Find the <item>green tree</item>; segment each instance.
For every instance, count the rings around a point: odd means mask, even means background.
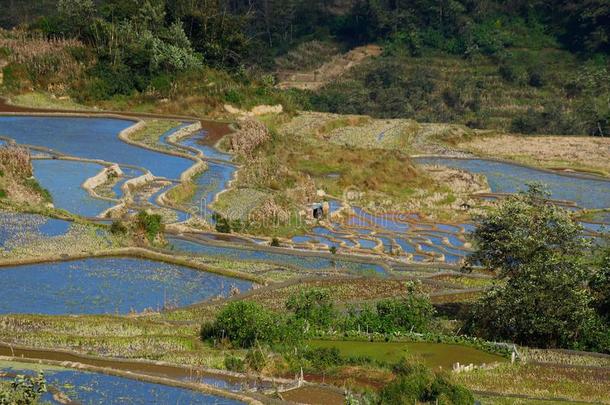
[[[136,220],[137,227],[140,231],[144,232],[149,242],[153,243],[157,237],[163,230],[162,217],[158,214],[150,214],[144,210],[143,210],[138,213]]]
[[[608,332],[592,306],[592,297],[586,284],[590,277],[591,266],[584,261],[590,249],[589,243],[581,236],[582,227],[571,218],[568,211],[546,201],[548,195],[540,185],[532,185],[528,191],[508,198],[486,214],[477,219],[477,228],[472,234],[477,251],[470,257],[470,263],[479,263],[506,281],[491,289],[473,308],[470,324],[476,334],[488,339],[510,340],[522,344],[540,347],[562,347],[608,351]]]
[[[428,330],[435,311],[428,297],[414,292],[412,292],[399,299],[385,299],[378,302],[376,306],[378,321],[378,332],[385,333],[390,333],[396,331],[409,331],[424,332]]]
[[[304,320],[317,327],[324,328],[328,328],[332,323],[336,316],[336,312],[331,297],[330,293],[327,289],[314,288],[310,289],[302,289],[298,292],[290,296],[286,303],[286,308],[294,313],[296,318]]]
[[[214,325],[215,332],[218,337],[225,337],[229,339],[234,346],[246,348],[253,347],[257,341],[267,342],[274,340],[275,336],[274,330],[275,318],[273,314],[256,303],[247,301],[230,302],[218,315]]]
[[[602,252],[590,283],[590,288],[594,298],[593,303],[600,316],[610,323],[610,247],[606,247]]]
[[[87,30],[93,20],[95,13],[95,6],[92,0],[59,0],[57,6],[58,12],[63,29],[65,34],[81,37],[83,33]]]
[[[475,218],[476,228],[471,236],[475,244],[476,250],[468,259],[469,264],[478,264],[497,273],[502,278],[518,276],[524,269],[534,263],[543,263],[555,253],[564,258],[580,259],[591,246],[582,236],[582,227],[572,219],[566,210],[547,202],[550,195],[542,184],[529,184],[527,192],[522,192],[503,201],[496,207],[487,213]],[[582,270],[577,276],[582,279]]]

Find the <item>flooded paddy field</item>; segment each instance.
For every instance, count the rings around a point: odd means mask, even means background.
[[[440,165],[459,169],[463,169],[473,173],[481,174],[486,176],[492,191],[496,193],[514,193],[525,188],[527,182],[541,182],[547,185],[553,199],[558,200],[575,202],[580,208],[610,208],[610,181],[580,176],[572,176],[550,172],[508,163],[481,159],[458,159],[434,157],[427,158],[414,158],[415,162],[422,164]]]
[[[242,248],[235,246],[221,246],[214,244],[207,244],[203,241],[195,241],[173,237],[169,237],[168,241],[175,251],[208,256],[230,258],[241,261],[247,261],[264,262],[290,266],[310,270],[317,270],[332,269],[349,272],[369,274],[384,274],[387,272],[385,268],[378,264],[337,259],[332,259],[316,256],[298,255],[298,251],[294,254],[286,253],[273,252],[265,250]]]
[[[147,309],[156,311],[191,304],[219,296],[227,296],[231,290],[236,288],[240,291],[245,291],[253,287],[251,282],[204,272],[181,266],[141,259],[125,258],[107,258],[103,259],[89,259],[18,266],[0,267],[0,271],[3,281],[0,287],[0,314],[21,313],[30,313],[54,315],[65,314],[126,314],[133,311],[141,312]]]
[[[43,395],[42,400],[54,404],[62,404],[52,395],[52,391],[59,392],[75,403],[86,404],[167,404],[171,403],[180,404],[238,405],[243,402],[183,388],[174,387],[105,374],[37,364],[10,362],[2,361],[0,365],[0,373],[5,375],[5,380],[16,374],[35,375],[42,370],[48,385],[52,388],[50,392]]]
[[[188,169],[192,164],[191,160],[146,149],[126,143],[118,138],[118,134],[134,124],[132,120],[107,118],[63,117],[46,117],[18,116],[12,117],[0,116],[0,128],[3,135],[13,139],[20,144],[32,145],[45,147],[64,154],[80,158],[91,159],[99,159],[124,165],[131,165],[146,168],[157,176],[175,179],[179,178],[181,173]]]
[[[50,238],[63,235],[67,233],[71,225],[70,221],[55,219],[33,214],[16,213],[10,212],[0,211],[0,248],[5,248],[7,244],[22,237],[34,236]]]
[[[402,261],[417,263],[444,263],[452,265],[461,265],[470,252],[466,234],[470,229],[465,225],[436,223],[424,220],[413,213],[396,213],[374,214],[358,207],[351,207],[351,214],[341,221],[331,220],[307,234],[297,235],[284,243],[296,249],[329,251],[334,248],[343,253],[380,254],[390,255]],[[0,117],[0,126],[5,134],[20,143],[42,146],[77,157],[99,159],[146,168],[155,175],[175,179],[194,163],[190,159],[144,149],[124,142],[116,135],[134,123],[128,119],[68,117]],[[529,180],[548,183],[554,199],[573,201],[583,208],[604,208],[610,206],[610,182],[586,177],[568,176],[507,163],[477,159],[431,158],[416,158],[418,163],[445,165],[486,175],[493,192],[509,193],[521,190]],[[89,217],[98,215],[116,203],[93,198],[80,185],[101,170],[101,165],[81,162],[54,160],[36,160],[34,164],[36,176],[43,187],[48,188],[54,199],[55,206],[76,214]],[[208,167],[194,178],[196,191],[184,211],[174,209],[166,221],[185,221],[191,216],[185,212],[194,208],[213,224],[211,205],[220,192],[226,189],[238,168],[231,163],[232,155],[217,150],[204,129],[178,141],[178,145],[191,148],[189,154],[201,153]],[[185,251],[203,254],[237,254],[234,252],[221,252],[210,246],[195,247],[190,243],[179,242],[177,246]],[[236,255],[246,260],[263,260],[286,263],[285,257],[271,255],[267,253],[248,253],[240,252]],[[151,207],[157,207],[157,197],[174,186],[170,184],[153,192],[142,202],[139,195],[136,201]],[[168,143],[168,137],[188,124],[183,123],[159,137],[160,145],[168,149],[177,149]],[[299,263],[306,268],[335,267],[337,262],[312,263],[299,257]],[[124,178],[112,187],[112,195],[119,199]],[[331,212],[337,212],[341,207],[340,201],[330,200]],[[126,175],[131,178],[138,174],[131,168],[126,168]],[[585,225],[589,231],[598,232],[599,225]],[[380,268],[372,268],[378,274]]]
[[[54,206],[74,214],[86,217],[94,217],[116,204],[113,202],[94,198],[81,186],[87,179],[96,175],[103,169],[102,165],[78,161],[58,160],[52,160],[33,160],[34,174],[40,185],[51,194]]]

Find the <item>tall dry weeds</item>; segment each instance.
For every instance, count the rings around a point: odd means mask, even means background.
[[[84,68],[73,56],[73,52],[77,50],[84,51],[85,47],[80,41],[74,39],[54,38],[49,39],[40,34],[26,32],[18,30],[0,30],[0,49],[4,48],[8,50],[7,61],[12,64],[24,65],[31,78],[45,82],[49,89],[61,92],[66,89],[62,84],[74,79],[80,75]]]
[[[246,119],[240,122],[240,131],[231,136],[230,141],[231,148],[233,152],[242,156],[249,157],[251,156],[253,151],[260,145],[272,138],[270,132],[264,124],[254,119]]]
[[[9,146],[0,147],[0,167],[4,173],[10,175],[15,178],[28,178],[33,176],[33,170],[31,162],[31,158],[29,150],[25,148],[17,146]]]

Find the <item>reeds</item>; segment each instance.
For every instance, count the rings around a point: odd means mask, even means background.
[[[33,173],[31,162],[31,158],[29,150],[23,147],[9,145],[7,146],[0,147],[0,166],[4,173],[13,177],[22,179],[32,177]]]

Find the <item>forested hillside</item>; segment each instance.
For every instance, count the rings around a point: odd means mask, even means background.
[[[342,113],[365,113],[380,117],[405,117],[437,122],[457,122],[480,128],[495,128],[530,133],[609,135],[610,127],[608,56],[610,49],[610,3],[604,0],[569,1],[395,0],[174,0],[97,0],[22,1],[2,0],[0,24],[8,29],[18,26],[20,31],[3,32],[0,54],[11,62],[5,69],[5,92],[14,93],[30,88],[67,94],[81,102],[96,103],[118,97],[124,101],[135,97],[153,104],[160,99],[192,98],[214,108],[226,102],[247,108],[259,103],[283,103],[286,109],[310,109]],[[294,67],[314,67],[325,60],[329,49],[339,52],[371,42],[382,46],[384,52],[316,91],[280,91],[274,88],[277,70],[285,65],[286,55],[293,55]],[[59,55],[17,46],[14,41],[33,40],[78,40],[78,45],[63,48],[61,61],[53,61]],[[65,62],[79,67],[65,76],[60,75]]]

